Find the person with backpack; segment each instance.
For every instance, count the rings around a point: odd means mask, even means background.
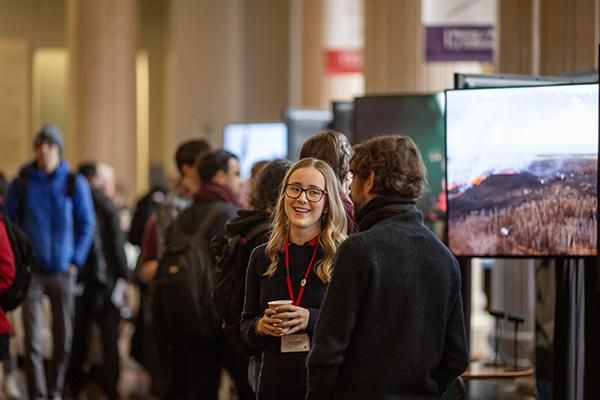
[[[164,251],[166,234],[168,229],[180,213],[192,204],[194,196],[200,187],[200,183],[197,168],[197,163],[201,157],[210,150],[210,145],[205,139],[194,139],[182,143],[177,149],[175,156],[176,164],[180,175],[179,180],[173,192],[169,193],[157,209],[156,213],[150,217],[144,231],[142,242],[141,277],[146,281],[151,280],[155,272],[158,262]]]
[[[70,173],[68,163],[62,159],[63,141],[59,128],[52,124],[46,124],[36,136],[33,144],[35,160],[22,168],[9,187],[5,205],[10,219],[18,224],[30,239],[36,259],[27,295],[22,305],[22,315],[25,334],[25,366],[30,399],[62,398],[64,382],[71,347],[77,272],[84,264],[94,236],[95,222],[94,211],[89,186],[83,177]],[[51,302],[53,349],[47,375],[43,355],[43,328],[45,321],[43,295],[47,296]]]
[[[153,186],[143,195],[137,200],[129,227],[127,238],[130,243],[136,246],[142,246],[144,232],[150,218],[156,213],[160,206],[164,201],[167,194],[167,188],[161,184],[158,184]]]
[[[212,281],[214,266],[209,250],[210,239],[225,234],[225,222],[234,217],[239,206],[238,199],[243,183],[240,174],[240,166],[237,156],[224,150],[214,150],[204,155],[197,164],[201,186],[194,198],[194,203],[180,214],[168,230],[164,254],[159,263],[156,274],[152,282],[152,310],[159,338],[159,345],[168,346],[170,376],[166,399],[217,399],[221,367],[221,329],[212,298]]]
[[[161,353],[165,346],[159,347],[156,341],[154,323],[151,310],[148,286],[155,276],[160,257],[164,251],[165,238],[167,229],[180,213],[192,204],[194,195],[199,188],[200,184],[197,169],[197,163],[200,157],[210,149],[210,144],[204,139],[191,139],[180,144],[177,148],[174,159],[179,173],[179,178],[175,189],[164,198],[149,217],[144,230],[141,242],[141,251],[136,269],[135,277],[140,290],[140,301],[138,313],[134,321],[135,329],[131,344],[131,356],[148,370],[151,376],[151,393],[159,398],[165,396],[168,377],[166,369],[168,355]]]
[[[258,246],[266,242],[269,236],[272,216],[279,196],[280,188],[286,173],[292,164],[289,160],[274,160],[266,164],[251,182],[249,197],[250,209],[239,210],[236,217],[226,223],[226,235],[214,238],[211,244],[211,250],[215,253],[216,261],[213,298],[224,331],[223,356],[225,366],[235,384],[239,400],[254,399],[256,383],[252,382],[254,389],[249,384],[249,369],[250,357],[258,355],[242,339],[240,333],[240,319],[243,308],[245,287],[246,271],[251,252]]]
[[[273,230],[267,243],[256,248],[252,253],[247,270],[244,308],[242,313],[241,332],[245,341],[253,347],[263,349],[257,399],[304,399],[306,388],[306,358],[311,345],[311,339],[325,292],[332,273],[331,267],[338,247],[346,237],[346,216],[341,199],[339,182],[330,166],[322,160],[307,157],[295,163],[288,171],[283,181],[277,205],[274,211]],[[268,302],[287,299],[291,304],[270,309]]]

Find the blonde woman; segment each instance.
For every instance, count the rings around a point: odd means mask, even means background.
[[[274,214],[273,229],[268,243],[259,247],[252,253],[247,271],[245,300],[241,326],[242,337],[250,344],[263,350],[262,362],[257,399],[304,399],[306,388],[306,358],[310,349],[310,342],[321,304],[332,273],[331,268],[337,248],[346,236],[346,217],[341,199],[339,182],[330,166],[321,160],[306,158],[295,163],[286,174]],[[292,305],[282,305],[270,310],[268,302],[276,300],[292,300]]]

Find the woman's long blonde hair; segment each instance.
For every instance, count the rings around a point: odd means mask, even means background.
[[[322,174],[325,180],[325,189],[327,193],[324,197],[327,201],[321,220],[320,246],[325,254],[315,267],[315,272],[322,282],[326,283],[330,281],[333,261],[338,247],[346,237],[347,225],[347,220],[340,194],[341,189],[339,181],[331,167],[323,161],[313,158],[305,158],[295,163],[288,171],[282,183],[278,202],[274,211],[273,224],[273,229],[265,251],[271,262],[264,275],[272,277],[277,269],[280,258],[280,252],[289,236],[289,221],[285,213],[284,203],[285,199],[285,189],[291,174],[298,169],[310,167],[314,168]]]

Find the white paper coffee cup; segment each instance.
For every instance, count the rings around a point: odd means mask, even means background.
[[[269,301],[268,304],[269,308],[275,310],[277,307],[285,305],[291,305],[293,304],[292,300],[276,300],[272,301]],[[289,327],[287,328],[282,328],[282,333],[286,333],[289,331]],[[288,320],[286,319],[282,319],[281,318],[282,322],[286,322]]]

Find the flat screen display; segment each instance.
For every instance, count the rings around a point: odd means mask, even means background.
[[[444,225],[446,218],[446,204],[444,184],[445,170],[444,93],[433,93],[435,94],[411,95],[371,96],[356,98],[354,105],[355,128],[354,135],[354,143],[358,143],[379,135],[400,134],[412,137],[421,152],[428,174],[429,189],[416,204],[424,214],[425,222],[440,238],[444,238]]]
[[[332,120],[332,113],[328,110],[306,109],[289,109],[284,112],[284,117],[288,130],[288,159],[292,161],[297,161],[304,142],[314,135],[326,129]]]
[[[350,143],[354,143],[353,130],[354,132],[354,101],[334,101],[332,103],[333,119],[331,125],[331,129],[343,133],[348,139]]]
[[[448,90],[446,95],[448,233],[450,248],[456,255],[490,257],[531,256],[592,256],[597,254],[598,84],[578,84],[557,86],[456,90]]]
[[[283,159],[287,158],[287,126],[283,123],[237,123],[226,125],[224,129],[224,149],[238,156],[241,164],[241,176],[249,179],[252,166],[255,162],[265,160],[270,161],[276,159]]]

